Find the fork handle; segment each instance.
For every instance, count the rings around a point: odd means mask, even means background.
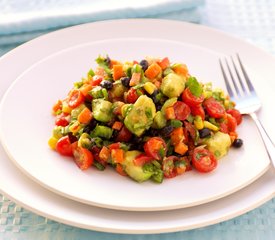
[[[275,167],[275,148],[274,144],[264,128],[262,124],[255,113],[250,113],[252,114],[249,114],[255,122],[257,126],[263,141],[268,155],[274,167]]]

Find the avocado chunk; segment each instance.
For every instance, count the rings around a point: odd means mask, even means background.
[[[128,111],[126,116],[124,120],[124,123],[128,130],[137,136],[141,136],[144,132],[146,130],[150,128],[153,123],[153,120],[156,114],[156,108],[154,103],[151,98],[150,98],[145,95],[141,95],[134,104],[132,108]]]
[[[153,174],[152,172],[148,172],[143,170],[142,166],[136,166],[133,161],[137,156],[141,154],[141,152],[137,151],[127,151],[124,156],[124,160],[123,165],[127,174],[129,175],[129,177],[138,182],[143,182],[149,179]]]
[[[93,117],[97,120],[103,122],[108,122],[111,120],[113,116],[112,111],[112,103],[103,99],[95,99],[92,101],[92,105]]]
[[[155,116],[153,120],[153,123],[152,128],[159,129],[164,128],[166,125],[167,121],[164,115],[161,111],[158,111]]]
[[[207,149],[213,153],[215,155],[217,159],[219,159],[226,155],[231,145],[231,142],[230,137],[228,134],[218,131],[210,138],[206,139],[205,144],[207,145]]]
[[[185,87],[186,78],[182,76],[175,73],[169,73],[168,75],[164,77],[162,81],[161,88],[160,88],[163,94],[170,98],[179,97],[182,92],[184,91]]]

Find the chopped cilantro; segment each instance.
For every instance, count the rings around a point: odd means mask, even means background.
[[[195,77],[189,77],[186,83],[187,87],[189,87],[190,90],[193,95],[197,97],[200,97],[203,91],[203,89],[201,85],[199,83]]]

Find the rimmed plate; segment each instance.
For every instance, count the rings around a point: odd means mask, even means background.
[[[168,232],[199,227],[225,220],[243,213],[263,203],[274,196],[275,183],[272,172],[268,172],[258,180],[242,190],[229,196],[213,202],[199,206],[180,210],[145,213],[115,211],[94,207],[68,200],[42,188],[19,171],[11,162],[1,148],[1,163],[0,186],[1,192],[25,207],[37,213],[58,221],[80,227],[102,231],[130,233],[145,233]],[[148,26],[151,28],[161,26],[166,29],[167,37],[161,30],[154,35],[159,38],[183,40],[225,53],[233,52],[228,46],[234,46],[234,50],[239,52],[255,75],[263,77],[263,81],[256,83],[259,95],[266,98],[267,110],[263,109],[261,113],[261,118],[273,138],[275,133],[271,118],[268,118],[270,109],[272,109],[271,94],[274,89],[274,84],[272,85],[272,72],[275,66],[274,58],[266,53],[251,45],[222,33],[205,27],[173,21],[145,20],[124,20],[120,21],[102,22],[75,27],[70,29],[74,34],[68,39],[68,29],[59,31],[27,43],[4,56],[0,61],[0,68],[4,81],[0,82],[1,96],[9,85],[20,73],[39,60],[54,53],[56,49],[65,48],[101,38],[113,38],[115,34],[108,32],[99,36],[92,34],[99,29],[106,27],[115,26],[122,31],[116,31],[119,37],[130,35],[134,37],[139,37],[141,32],[146,30]],[[40,41],[46,39],[48,44],[41,48]],[[24,57],[32,50],[33,54],[31,58]],[[16,65],[11,71],[4,71]],[[269,89],[264,85],[269,81]],[[182,30],[185,34],[180,34],[178,29]],[[258,66],[259,57],[262,64]],[[68,41],[64,42],[65,37]]]
[[[107,40],[93,41],[57,51],[32,66],[19,76],[7,91],[0,104],[0,135],[3,146],[15,164],[36,182],[59,194],[84,203],[102,207],[124,210],[141,211],[150,211],[175,209],[193,206],[212,201],[230,194],[249,184],[263,174],[269,166],[269,161],[254,124],[249,119],[245,119],[239,130],[239,134],[246,144],[242,149],[231,150],[227,156],[220,160],[218,169],[208,174],[200,174],[195,171],[190,172],[174,179],[165,180],[161,185],[150,182],[138,184],[113,172],[109,169],[103,172],[90,169],[84,172],[79,170],[72,161],[57,154],[48,147],[47,140],[51,135],[53,124],[53,118],[51,114],[51,106],[58,98],[64,98],[74,82],[80,80],[93,64],[93,60],[100,54],[108,54],[111,58],[124,60],[131,59],[141,60],[144,56],[168,56],[173,62],[185,62],[189,68],[192,75],[205,82],[211,81],[216,87],[224,87],[218,64],[220,53],[192,44],[183,42],[152,38],[116,38]],[[43,41],[46,45],[47,38]]]

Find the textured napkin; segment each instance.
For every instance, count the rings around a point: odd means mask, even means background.
[[[132,0],[68,0],[0,0],[0,54],[17,45],[27,41],[33,38],[53,30],[68,26],[89,22],[111,19],[126,18],[159,18],[174,19],[192,22],[199,22],[199,18],[198,7],[202,5],[205,0],[138,0],[140,1]]]

